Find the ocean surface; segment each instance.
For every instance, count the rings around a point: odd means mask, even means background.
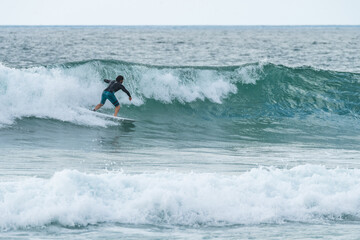
[[[238,27],[188,27],[44,26],[40,27],[0,26],[0,239],[320,239],[360,239],[360,26]],[[86,111],[99,103],[103,89],[108,85],[102,79],[114,79],[120,74],[125,76],[124,86],[132,93],[132,101],[121,91],[115,93],[121,104],[120,116],[135,119],[134,123],[112,121]],[[114,108],[108,101],[100,112],[113,115]]]

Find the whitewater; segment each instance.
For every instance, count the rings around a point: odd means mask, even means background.
[[[56,239],[66,237],[72,239],[214,239],[307,239],[318,238],[357,239],[360,233],[360,129],[359,125],[360,111],[360,27],[138,27],[2,27],[0,32],[0,239]],[[86,111],[99,103],[103,89],[108,85],[102,79],[115,79],[118,74],[125,77],[124,85],[132,95],[132,102],[121,90],[115,94],[121,105],[120,116],[135,119],[134,123],[112,121]],[[112,115],[114,108],[108,101],[100,112]]]

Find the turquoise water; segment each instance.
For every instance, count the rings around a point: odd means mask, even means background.
[[[290,239],[318,238],[357,239],[360,233],[360,169],[359,126],[360,100],[360,27],[0,27],[0,167],[0,239],[122,239],[224,239],[255,238]],[[83,111],[94,107],[100,101],[101,93],[106,86],[102,79],[114,79],[119,73],[125,76],[124,84],[133,96],[131,103],[123,92],[115,93],[122,106],[119,115],[138,120],[134,123],[120,123]],[[115,108],[107,102],[100,112],[112,114]]]

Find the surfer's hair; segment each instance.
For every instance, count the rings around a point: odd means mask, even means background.
[[[122,75],[118,75],[120,76],[117,76],[116,81],[119,81],[117,82],[124,80],[124,77]]]

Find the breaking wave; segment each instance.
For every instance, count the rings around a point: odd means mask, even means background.
[[[170,107],[173,112],[186,110],[196,115],[218,116],[230,118],[256,118],[260,116],[285,117],[304,116],[321,113],[328,113],[353,117],[358,117],[360,109],[360,74],[353,73],[328,71],[305,67],[294,68],[268,63],[258,63],[226,67],[177,67],[144,65],[119,61],[101,60],[92,60],[83,62],[69,63],[61,65],[17,69],[0,65],[0,100],[2,107],[0,122],[1,126],[13,124],[15,120],[27,117],[46,118],[88,125],[106,125],[107,121],[85,114],[78,108],[91,108],[99,102],[102,91],[107,85],[101,80],[105,78],[113,79],[119,74],[124,75],[126,79],[124,83],[133,96],[133,101],[129,102],[126,95],[118,92],[117,96],[128,118],[149,111],[157,111],[161,114],[166,114]],[[111,104],[107,103],[104,109],[112,109]],[[147,115],[141,115],[145,120]]]
[[[45,226],[51,224],[59,224],[66,227],[85,226],[91,224],[112,223],[169,225],[202,226],[219,226],[239,224],[254,224],[271,223],[280,224],[290,221],[295,221],[312,223],[328,221],[359,221],[360,214],[360,169],[327,169],[323,166],[311,165],[302,165],[290,169],[262,168],[253,169],[240,175],[224,175],[216,173],[185,173],[163,172],[151,174],[128,174],[121,172],[115,172],[100,174],[88,174],[73,170],[65,170],[55,173],[50,179],[30,178],[0,183],[0,227],[3,231],[17,228]]]

